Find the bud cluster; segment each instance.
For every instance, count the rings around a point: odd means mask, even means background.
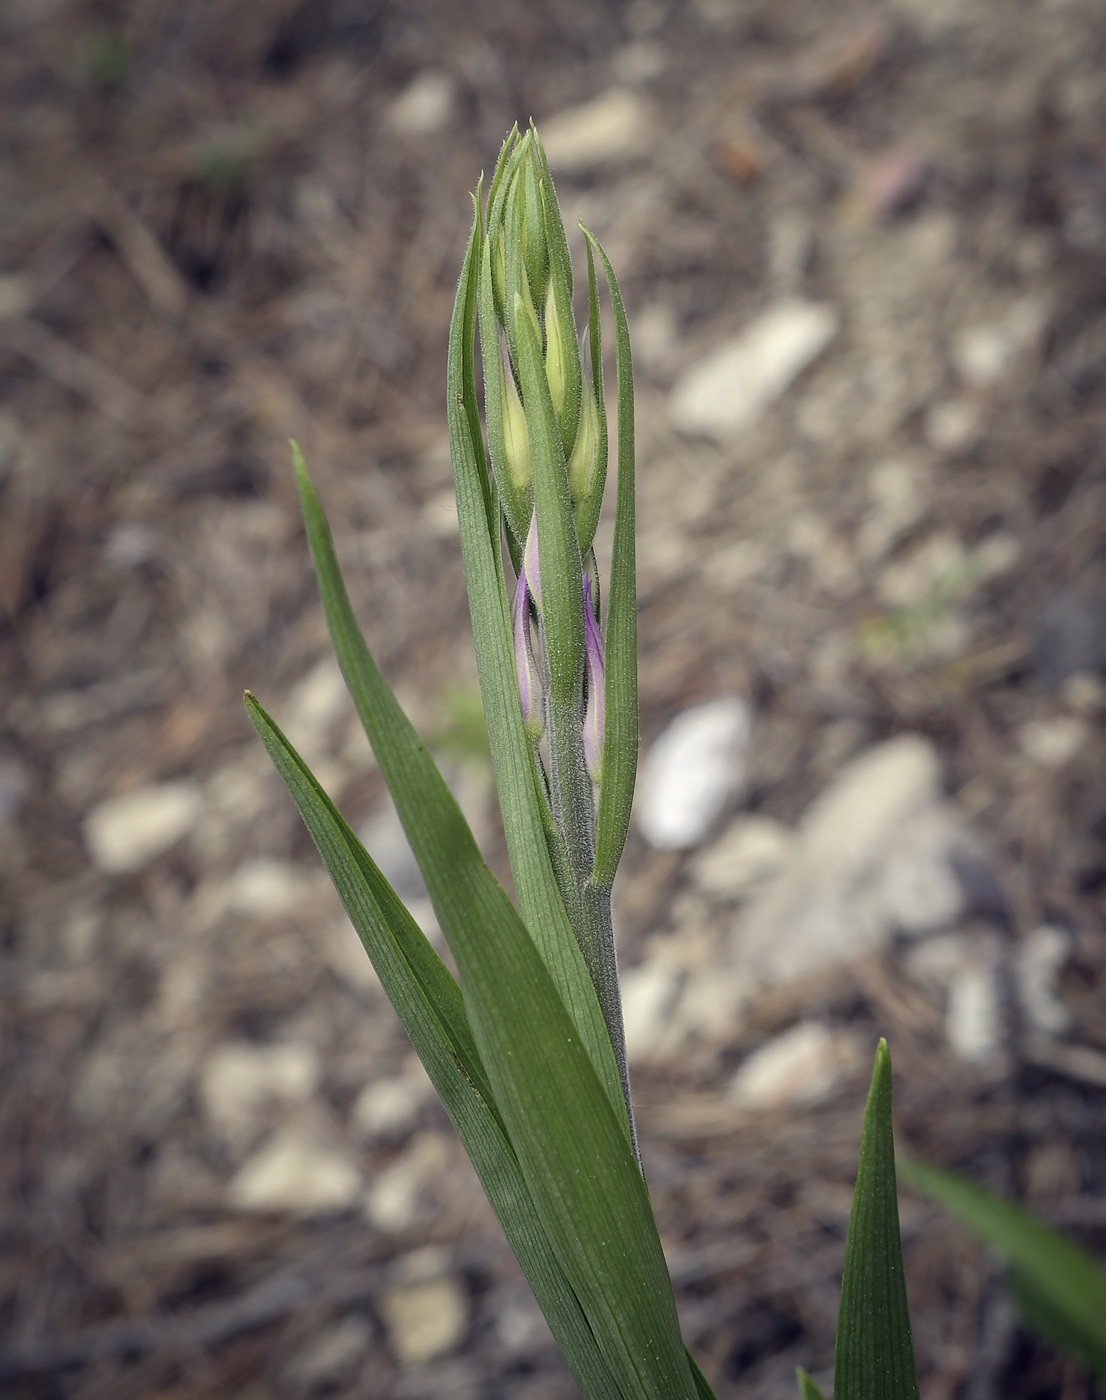
[[[493,477],[518,578],[513,610],[514,641],[520,703],[528,737],[535,746],[544,732],[549,691],[577,709],[588,773],[596,783],[601,775],[603,708],[603,650],[592,545],[605,482],[607,448],[594,276],[589,257],[592,365],[587,367],[581,354],[573,308],[573,277],[566,236],[545,156],[535,128],[521,135],[516,127],[503,146],[490,189],[477,297],[483,361],[486,421]],[[543,605],[543,583],[553,596],[550,608]]]

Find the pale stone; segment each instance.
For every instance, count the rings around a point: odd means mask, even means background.
[[[750,1109],[767,1110],[794,1105],[808,1106],[824,1101],[835,1091],[845,1073],[853,1067],[857,1058],[856,1040],[846,1032],[836,1032],[821,1021],[802,1022],[758,1048],[742,1063],[730,1083],[728,1097],[738,1106]]]
[[[554,115],[541,123],[540,134],[550,166],[555,171],[575,173],[642,153],[649,146],[651,122],[649,109],[640,97],[625,88],[613,88],[589,102]]]
[[[285,1129],[277,1133],[247,1161],[231,1181],[228,1191],[229,1200],[234,1207],[248,1212],[282,1212],[305,1217],[321,1213],[347,1209],[356,1203],[363,1190],[363,1179],[356,1165],[337,1149],[325,1146],[298,1129]]]
[[[909,947],[903,956],[903,969],[911,979],[924,985],[946,988],[953,979],[972,959],[972,943],[963,934],[947,933],[925,939]]]
[[[1021,1006],[1031,1029],[1043,1036],[1060,1036],[1072,1029],[1074,1020],[1071,1010],[1058,992],[1058,979],[1071,952],[1072,939],[1065,929],[1052,925],[1044,925],[1031,934],[1019,947],[1015,963],[1016,980]]]
[[[186,780],[145,787],[99,803],[87,814],[84,824],[84,835],[94,866],[107,873],[124,874],[139,870],[192,831],[203,814],[204,804],[197,785]]]
[[[258,1121],[270,1101],[302,1102],[313,1094],[319,1082],[321,1066],[318,1053],[314,1047],[304,1042],[288,1041],[264,1046],[245,1043],[227,1043],[217,1048],[207,1059],[200,1076],[200,1096],[207,1117],[221,1131],[233,1134],[250,1130]]]
[[[631,1062],[648,1057],[654,1050],[668,1023],[680,986],[682,975],[678,968],[659,961],[650,961],[622,973],[620,979],[627,1057]]]
[[[288,738],[302,754],[314,756],[321,752],[330,727],[347,712],[352,705],[337,661],[331,656],[325,656],[293,688],[282,726]]]
[[[946,1033],[950,1047],[957,1057],[970,1064],[982,1065],[993,1059],[1000,1048],[1002,1035],[1001,995],[997,971],[993,958],[974,958],[954,976],[949,986],[946,1016]]]
[[[262,917],[286,914],[313,894],[317,883],[305,872],[288,863],[268,857],[260,857],[243,863],[231,876],[226,893],[229,908],[240,913]]]
[[[1047,320],[1048,308],[1036,299],[1024,299],[1015,303],[1001,320],[966,328],[957,334],[952,343],[951,355],[955,368],[966,384],[981,388],[990,387],[1003,379],[1019,355],[1034,345],[1039,339]]]
[[[725,807],[738,793],[744,781],[746,769],[745,753],[753,720],[748,703],[735,696],[723,696],[705,704],[689,708],[675,717],[654,743],[643,763],[636,814],[637,824],[645,840],[657,850],[686,849],[700,845]]]
[[[433,1094],[431,1082],[417,1057],[413,1057],[400,1075],[378,1079],[365,1086],[355,1103],[351,1115],[351,1124],[355,1131],[371,1139],[384,1139],[401,1136],[415,1126],[422,1106]]]
[[[454,1275],[447,1275],[383,1292],[376,1302],[388,1331],[390,1344],[400,1364],[406,1367],[420,1366],[453,1349],[463,1340],[468,1324],[468,1296],[462,1281]]]
[[[748,895],[754,888],[781,868],[794,846],[794,835],[778,821],[758,816],[741,816],[715,840],[695,856],[690,865],[690,872],[697,885],[706,892],[722,898],[739,899]]]
[[[753,429],[768,408],[831,343],[839,328],[839,314],[829,305],[788,299],[769,308],[738,336],[725,342],[685,372],[672,391],[669,408],[672,422],[679,431],[723,441]]]
[[[406,1229],[416,1221],[422,1194],[447,1167],[449,1159],[448,1141],[442,1133],[427,1131],[415,1135],[407,1149],[387,1168],[375,1177],[363,1201],[363,1213],[371,1225],[385,1233],[395,1233]]]
[[[956,398],[935,405],[926,413],[924,426],[927,440],[931,446],[942,452],[953,453],[964,451],[978,440],[981,432],[979,408],[973,400],[966,398]]]
[[[904,735],[868,750],[849,762],[811,806],[800,823],[793,852],[777,876],[751,900],[733,931],[736,965],[766,984],[788,982],[883,947],[896,931],[917,935],[955,922],[965,908],[965,896],[953,866],[953,855],[966,846],[966,836],[940,791],[938,759],[932,745],[917,735]]]
[[[435,70],[425,70],[414,77],[388,108],[388,124],[398,133],[415,136],[431,134],[441,130],[450,118],[455,100],[454,84],[448,74]]]
[[[1088,727],[1081,718],[1069,715],[1060,715],[1053,718],[1028,721],[1021,725],[1017,732],[1019,746],[1022,752],[1035,763],[1044,768],[1060,768],[1076,757],[1080,750],[1085,748],[1089,739]]]

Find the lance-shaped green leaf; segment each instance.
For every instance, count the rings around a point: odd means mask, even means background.
[[[902,1256],[898,1214],[892,1122],[892,1091],[891,1064],[885,1040],[880,1040],[864,1120],[857,1178],[848,1235],[836,1344],[834,1400],[917,1400],[918,1390]]]
[[[546,816],[541,806],[532,750],[524,730],[517,687],[511,610],[507,597],[498,518],[487,507],[489,484],[482,449],[476,450],[465,411],[474,374],[475,342],[469,308],[476,291],[479,262],[479,219],[475,220],[451,321],[447,373],[447,410],[463,558],[481,689],[509,857],[521,914],[577,1026],[603,1084],[624,1119],[628,1141],[631,1132],[618,1067],[592,981],[568,919],[552,867],[547,842]]]
[[[636,522],[634,408],[631,350],[625,311],[617,280],[606,254],[594,236],[585,228],[589,251],[589,284],[595,282],[590,259],[593,248],[603,263],[615,319],[617,383],[618,464],[615,522],[607,612],[605,655],[605,711],[602,774],[597,823],[597,847],[592,883],[602,890],[610,888],[625,845],[636,778],[639,739],[637,680],[637,615],[635,539]],[[597,307],[592,312],[593,326],[598,324]],[[593,370],[596,356],[596,343],[593,339]]]
[[[950,1210],[1007,1263],[1011,1289],[1028,1322],[1050,1339],[1077,1354],[1094,1373],[1106,1381],[1106,1275],[1090,1253],[1013,1202],[1007,1201],[960,1177],[914,1159],[900,1159],[899,1168],[904,1181]]]
[[[559,1265],[536,1210],[500,1116],[467,1021],[460,988],[300,756],[253,696],[246,694],[247,710],[287,787],[321,855],[350,918],[480,1178],[490,1202],[582,1391],[591,1399],[623,1400],[624,1392],[614,1382],[572,1288]]]
[[[589,296],[589,321],[588,326],[592,379],[590,398],[587,385],[583,386],[581,396],[581,420],[577,439],[591,431],[586,419],[592,414],[596,440],[594,452],[594,483],[588,493],[573,493],[577,534],[581,549],[585,554],[592,546],[601,511],[608,465],[608,438],[604,386],[601,321],[592,243],[588,239],[585,244],[587,256]],[[578,442],[573,449],[573,458],[585,446]],[[570,460],[570,494],[572,477],[572,464]]]

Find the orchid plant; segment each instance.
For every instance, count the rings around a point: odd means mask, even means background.
[[[305,525],[331,635],[352,698],[392,795],[459,974],[455,979],[300,756],[249,692],[248,712],[303,817],[367,952],[482,1181],[485,1191],[586,1400],[704,1400],[714,1394],[682,1341],[674,1296],[648,1194],[633,1117],[612,929],[611,890],[628,831],[638,748],[636,645],[634,406],[630,345],[624,308],[613,269],[595,237],[585,229],[588,322],[580,351],[568,244],[541,140],[535,128],[508,134],[485,201],[480,186],[449,333],[447,407],[463,557],[484,708],[517,905],[491,874],[448,787],[377,667],[354,617],[325,516],[297,447],[294,464]],[[917,1391],[897,1218],[889,1056],[880,1042],[866,1115],[845,1267],[835,1375],[836,1400],[909,1400]],[[608,439],[600,309],[601,281],[613,311],[617,442],[613,548],[609,575],[602,587],[593,546],[607,479]],[[803,1397],[822,1393],[804,1371],[799,1374]],[[477,389],[478,341],[484,414]]]

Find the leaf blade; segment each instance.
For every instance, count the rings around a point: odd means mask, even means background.
[[[464,1013],[460,988],[295,750],[254,697],[247,695],[247,710],[317,846],[361,940],[476,1169],[493,1208],[583,1392],[600,1400],[623,1400],[623,1391],[612,1381],[573,1289],[554,1257],[499,1114]]]
[[[918,1388],[904,1275],[898,1216],[892,1122],[891,1064],[885,1040],[880,1040],[865,1114],[856,1185],[848,1235],[837,1335],[834,1400],[917,1400]]]
[[[900,1171],[905,1183],[943,1205],[1004,1260],[1011,1269],[1012,1291],[1030,1322],[1046,1335],[1077,1352],[1094,1372],[1106,1380],[1106,1275],[1091,1254],[1070,1238],[1035,1218],[1030,1212],[957,1175],[913,1159],[900,1159]]]

